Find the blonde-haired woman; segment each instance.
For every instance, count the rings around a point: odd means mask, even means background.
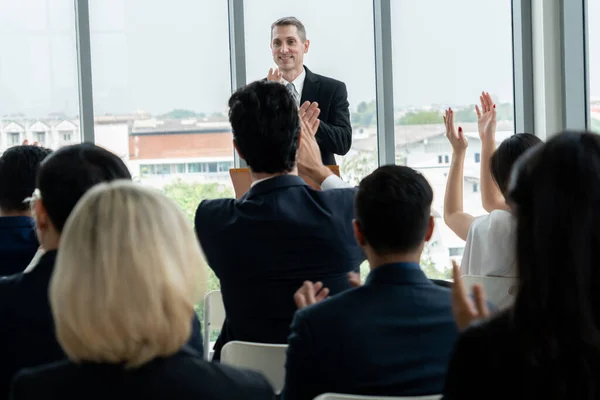
[[[191,333],[191,322],[204,263],[191,225],[173,202],[155,191],[122,180],[96,186],[82,198],[67,221],[61,240],[61,245],[50,289],[50,298],[58,341],[67,355],[67,360],[23,371],[14,378],[12,390],[13,399],[30,399],[109,398],[113,396],[150,399],[272,399],[273,389],[261,375],[204,362],[201,355],[186,345]]]

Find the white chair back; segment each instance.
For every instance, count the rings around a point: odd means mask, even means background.
[[[276,393],[280,393],[284,385],[286,352],[287,344],[271,344],[255,343],[239,341],[232,341],[225,344],[221,351],[221,363],[224,364],[253,370],[262,373],[272,385]]]
[[[225,318],[225,311],[221,291],[215,290],[206,294],[204,298],[203,323],[203,335],[204,359],[209,361],[212,359],[214,343],[210,341],[210,335],[213,330],[219,330],[222,328]]]
[[[413,396],[403,397],[370,396],[356,395],[342,394],[330,393],[326,393],[318,396],[313,400],[440,400],[442,397],[442,395]]]
[[[497,277],[485,276],[465,275],[462,277],[469,294],[474,283],[482,285],[486,295],[486,299],[496,306],[500,310],[506,309],[513,304],[516,291],[516,278]]]

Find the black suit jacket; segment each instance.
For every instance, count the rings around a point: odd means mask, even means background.
[[[478,400],[483,398],[492,400],[511,399],[511,400],[550,399],[559,398],[554,385],[550,385],[550,372],[558,373],[563,381],[570,381],[568,389],[571,394],[570,399],[581,399],[588,398],[588,381],[580,373],[569,368],[567,364],[559,364],[554,360],[544,363],[534,362],[526,357],[522,350],[523,342],[512,318],[512,311],[509,309],[482,323],[476,325],[462,332],[455,346],[448,370],[443,399],[452,400]],[[590,363],[587,368],[596,381],[600,373],[598,363]],[[556,349],[562,351],[562,356],[576,355],[567,349]],[[551,354],[539,354],[549,358]],[[568,326],[563,329],[578,329]],[[597,391],[594,398],[598,398]]]
[[[216,400],[227,399],[270,400],[274,399],[273,389],[267,381],[258,373],[236,369],[203,361],[201,356],[184,349],[173,356],[156,359],[136,369],[126,369],[119,365],[86,363],[74,364],[67,360],[20,372],[14,379],[12,394],[12,400],[78,400],[87,399],[92,400],[125,399],[166,400]]]
[[[48,251],[43,255],[34,269],[27,273],[22,273],[0,278],[0,399],[8,398],[11,380],[16,372],[23,368],[37,366],[65,358],[64,354],[56,339],[48,294],[49,285],[53,270],[57,253],[56,251]],[[197,351],[202,352],[202,337],[198,320],[196,316],[193,323],[193,331],[190,343]]]
[[[319,118],[321,121],[316,136],[317,141],[321,150],[322,160],[325,165],[336,165],[334,154],[344,155],[350,150],[352,142],[352,131],[346,85],[342,82],[334,79],[313,73],[305,65],[306,76],[301,97],[301,104],[306,101],[314,102],[318,102],[320,110]]]
[[[30,262],[38,249],[39,245],[35,230],[35,223],[33,218],[21,216],[16,217],[0,217],[0,275],[4,276],[22,272]]]
[[[452,315],[450,290],[433,284],[416,264],[402,263],[379,266],[371,271],[364,286],[348,291],[297,312],[292,324],[286,363],[286,380],[282,398],[286,400],[311,400],[323,392],[387,396],[411,396],[437,394],[442,392],[448,362],[452,348],[457,336],[457,329]]]
[[[215,359],[219,359],[220,349],[227,341],[236,340],[269,343],[286,343],[291,321],[296,309],[292,296],[305,280],[323,281],[333,294],[349,289],[347,273],[358,268],[364,257],[354,238],[352,229],[354,189],[313,190],[298,176],[287,175],[276,177],[257,183],[240,200],[224,199],[203,201],[196,210],[195,226],[198,237],[210,267],[220,280],[227,319],[215,348]]]

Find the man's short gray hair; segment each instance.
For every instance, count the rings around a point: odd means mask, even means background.
[[[278,26],[295,26],[302,43],[306,41],[306,31],[305,27],[301,21],[294,17],[290,16],[291,17],[284,17],[277,20],[271,25],[271,38],[273,34],[273,29]]]

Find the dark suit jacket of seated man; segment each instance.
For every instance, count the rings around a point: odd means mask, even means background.
[[[451,293],[450,289],[436,285],[427,278],[418,263],[425,242],[431,238],[435,226],[430,211],[433,193],[429,184],[421,175],[405,166],[383,166],[365,178],[360,184],[355,202],[356,216],[355,229],[357,240],[365,250],[371,266],[371,271],[364,285],[300,310],[295,314],[288,343],[285,385],[282,395],[283,400],[311,400],[320,394],[330,392],[377,396],[414,396],[442,393],[446,370],[452,348],[457,336],[457,328],[453,318]],[[309,283],[305,283],[295,296],[297,297]]]
[[[256,183],[247,194],[238,200],[230,199],[208,200],[201,202],[196,213],[196,231],[209,265],[220,280],[222,293],[227,314],[227,320],[215,349],[215,359],[219,359],[220,349],[226,342],[233,340],[272,343],[286,343],[290,324],[296,308],[293,299],[294,293],[304,280],[320,280],[335,294],[349,288],[347,273],[356,269],[365,258],[353,237],[352,228],[354,189],[314,190],[298,176],[284,175]]]
[[[307,112],[315,123],[310,134],[300,130],[299,110],[285,87],[275,82],[257,81],[234,93],[229,102],[235,146],[241,157],[247,160],[253,181],[251,189],[240,200],[230,199],[206,200],[199,205],[195,219],[196,232],[210,267],[219,278],[227,317],[223,329],[215,347],[214,359],[220,359],[220,348],[228,341],[235,340],[268,343],[286,343],[290,324],[296,308],[293,297],[296,290],[305,280],[323,281],[334,294],[350,288],[346,273],[357,270],[364,256],[353,236],[352,228],[354,188],[350,188],[322,164],[318,146],[314,136],[318,124],[317,113]],[[310,148],[311,160],[323,174],[318,177],[307,174],[325,190],[314,190],[296,175],[297,164],[301,166],[304,156],[297,146]],[[310,109],[318,111],[315,104]]]

